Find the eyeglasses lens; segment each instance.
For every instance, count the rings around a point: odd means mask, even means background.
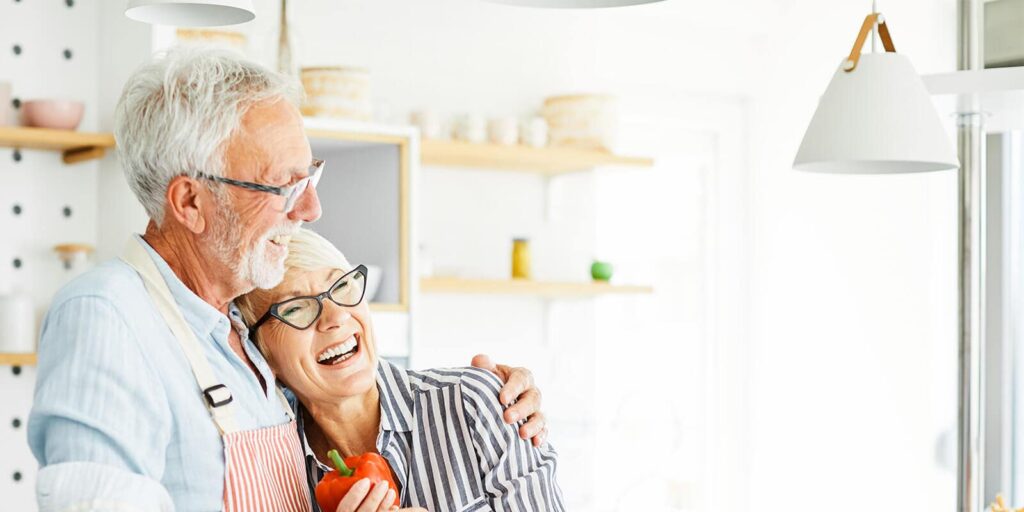
[[[319,315],[320,311],[320,303],[314,298],[299,298],[287,302],[278,306],[278,313],[282,319],[296,327],[304,329],[313,323]]]
[[[341,281],[331,290],[331,298],[337,303],[344,306],[355,306],[361,301],[365,287],[365,276],[360,272],[356,272]]]

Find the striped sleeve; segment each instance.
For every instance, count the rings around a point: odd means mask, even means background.
[[[503,408],[498,399],[501,382],[490,372],[477,369],[467,369],[462,378],[461,387],[464,405],[486,495],[492,509],[496,511],[532,512],[541,511],[565,511],[564,502],[555,478],[557,455],[549,443],[537,449],[530,442],[519,437],[518,428],[522,422],[510,426],[503,421]]]

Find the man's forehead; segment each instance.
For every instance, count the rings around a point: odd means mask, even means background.
[[[251,125],[242,130],[233,139],[228,152],[228,168],[239,175],[259,176],[273,174],[292,174],[303,175],[307,173],[312,161],[311,149],[303,128],[299,125],[279,124],[269,123],[262,125]]]

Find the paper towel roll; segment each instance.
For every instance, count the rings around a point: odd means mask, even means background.
[[[0,353],[30,353],[35,352],[36,343],[35,334],[35,314],[31,298],[26,295],[0,295]]]

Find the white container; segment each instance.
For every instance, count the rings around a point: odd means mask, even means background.
[[[478,114],[464,114],[457,119],[454,128],[454,134],[456,139],[474,143],[484,143],[487,139],[487,128],[485,118]]]
[[[591,94],[578,94],[580,95],[556,96],[547,98],[544,103],[542,114],[548,124],[550,144],[554,146],[567,146],[588,149],[613,150],[618,123],[614,96]]]
[[[545,147],[548,143],[548,126],[546,121],[540,117],[533,117],[523,122],[520,128],[520,142],[525,145],[536,148],[540,148]]]
[[[34,353],[36,347],[35,326],[36,318],[31,298],[26,295],[18,294],[0,295],[0,353]]]
[[[372,102],[370,96],[369,72],[365,69],[348,67],[311,67],[301,69],[301,81],[307,96],[300,110],[304,116],[348,119],[367,121],[372,120]]]
[[[489,139],[492,143],[502,145],[515,145],[518,140],[518,120],[514,117],[503,117],[490,120],[488,127],[488,133]]]
[[[418,128],[422,139],[431,140],[435,140],[443,138],[443,124],[440,117],[435,111],[429,110],[414,111],[410,115],[410,123]]]
[[[11,103],[12,99],[12,85],[8,82],[0,82],[0,126],[11,126],[15,124],[15,120]]]

